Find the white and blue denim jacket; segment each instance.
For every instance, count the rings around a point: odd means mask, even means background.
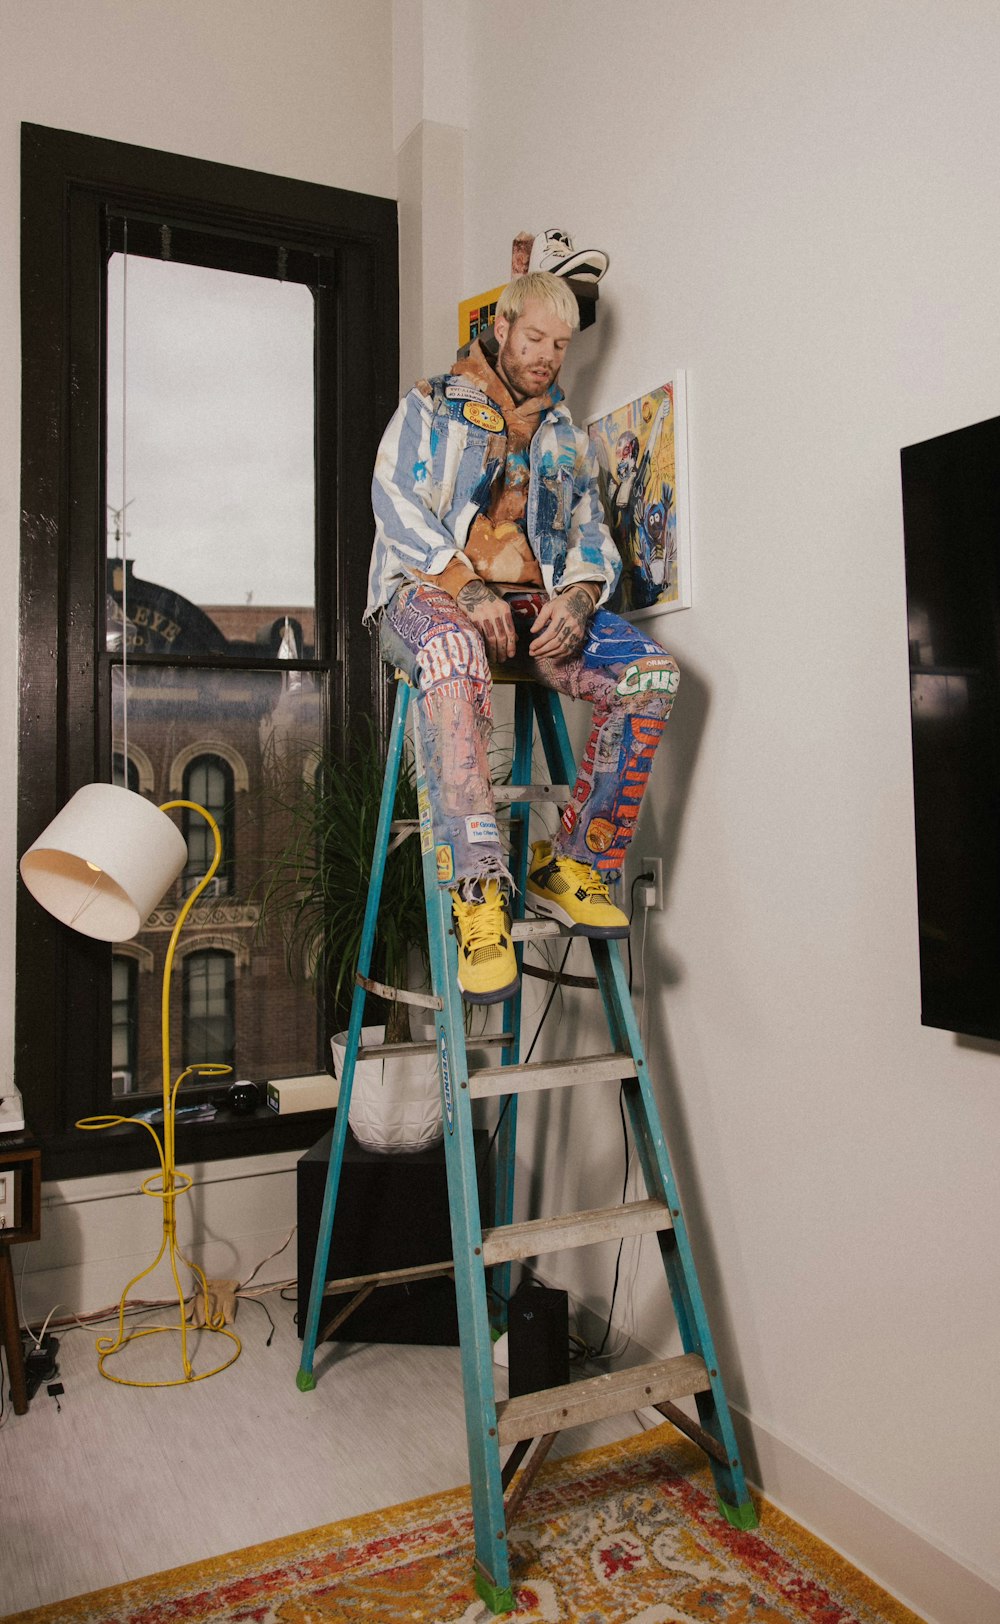
[[[463,550],[473,521],[488,505],[491,488],[506,462],[506,434],[496,424],[500,412],[475,379],[465,374],[447,374],[417,385],[405,396],[385,431],[376,459],[372,493],[376,529],[370,567],[366,622],[385,607],[402,584],[422,574],[437,575]],[[579,580],[603,584],[599,604],[607,602],[622,569],[619,552],[605,524],[598,490],[596,457],[590,439],[573,424],[558,387],[552,387],[553,406],[545,410],[529,445],[530,480],[526,516],[527,537],[549,595]]]

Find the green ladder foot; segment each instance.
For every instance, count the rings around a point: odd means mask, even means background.
[[[758,1524],[758,1514],[752,1501],[747,1501],[737,1506],[733,1506],[718,1498],[717,1503],[719,1509],[729,1523],[735,1528],[742,1530],[750,1530],[756,1528]]]
[[[512,1613],[516,1609],[512,1586],[498,1586],[485,1578],[477,1569],[473,1574],[474,1587],[479,1597],[494,1614]]]
[[[296,1385],[299,1391],[304,1392],[315,1390],[316,1385],[316,1379],[315,1375],[311,1370],[307,1370],[300,1368],[297,1373],[296,1378]]]

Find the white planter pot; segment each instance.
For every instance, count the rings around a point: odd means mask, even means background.
[[[443,1137],[441,1095],[436,1054],[409,1055],[358,1062],[355,1069],[347,1119],[357,1141],[368,1150],[391,1154],[426,1149]],[[346,1050],[346,1031],[331,1038],[335,1074],[340,1081]],[[382,1043],[384,1035],[383,1025],[362,1028],[361,1047]]]

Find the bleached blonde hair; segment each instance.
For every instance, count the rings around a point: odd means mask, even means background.
[[[558,317],[573,329],[578,328],[580,319],[576,298],[564,279],[544,271],[536,271],[519,276],[510,282],[504,289],[497,302],[496,317],[509,321],[512,325],[523,312],[526,302],[531,299],[538,299],[549,305]]]

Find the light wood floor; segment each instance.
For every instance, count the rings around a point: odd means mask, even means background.
[[[244,1351],[229,1371],[177,1388],[131,1388],[107,1382],[98,1373],[93,1329],[59,1330],[58,1379],[66,1390],[56,1403],[41,1385],[24,1416],[13,1416],[7,1393],[0,1439],[0,1617],[465,1483],[468,1477],[458,1349],[409,1346],[328,1344],[317,1352],[317,1389],[303,1395],[294,1384],[301,1346],[294,1325],[294,1305],[273,1292],[265,1298],[276,1327],[272,1342],[265,1312],[253,1302],[240,1302],[236,1325]],[[120,1356],[122,1373],[173,1376],[179,1367],[179,1336],[148,1337]],[[561,1436],[553,1453],[572,1453],[640,1429],[638,1417],[626,1416]],[[219,1363],[227,1342],[206,1336],[193,1361],[197,1371]]]

